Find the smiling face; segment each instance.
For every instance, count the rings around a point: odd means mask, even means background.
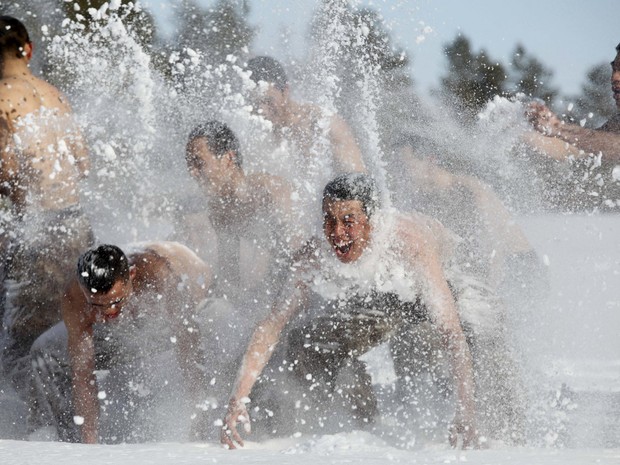
[[[121,279],[117,280],[109,291],[105,293],[95,292],[82,286],[82,290],[85,296],[88,305],[94,315],[96,320],[105,322],[117,318],[120,314],[123,307],[132,293],[133,289],[132,284],[132,278],[126,281]]]
[[[360,258],[369,243],[372,229],[369,219],[364,210],[361,201],[357,200],[334,200],[326,199],[323,204],[324,222],[324,233],[327,240],[331,246],[338,259],[344,263],[350,263]]]

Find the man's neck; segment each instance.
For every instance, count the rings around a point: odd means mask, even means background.
[[[229,200],[236,200],[246,187],[246,177],[241,169],[235,169],[226,180],[222,180],[219,184],[213,186],[213,190],[216,197]]]
[[[5,56],[1,77],[2,79],[15,78],[23,78],[31,75],[31,72],[26,61],[18,59],[8,59],[7,60]]]

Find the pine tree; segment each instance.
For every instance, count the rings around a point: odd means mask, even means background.
[[[453,105],[459,118],[463,122],[469,122],[484,106],[490,100],[497,95],[501,95],[505,93],[506,72],[504,66],[497,61],[489,58],[486,52],[482,50],[476,54],[472,51],[469,39],[459,34],[454,41],[445,46],[445,53],[448,60],[448,74],[442,78],[440,96],[447,102]]]
[[[586,80],[582,85],[581,94],[565,100],[573,103],[571,111],[568,114],[570,118],[579,123],[592,128],[597,128],[615,114],[617,110],[611,97],[610,80],[610,67],[608,63],[602,63],[591,68],[586,75]]]
[[[528,97],[543,100],[548,106],[552,106],[554,99],[558,94],[558,90],[550,86],[550,82],[554,73],[545,67],[538,59],[528,54],[523,45],[518,44],[513,53],[510,65],[510,80],[512,84],[510,89],[512,94],[520,93],[524,94]]]
[[[204,52],[205,57],[208,62],[214,65],[224,63],[228,55],[243,57],[247,54],[255,33],[254,29],[248,24],[249,6],[247,1],[227,0],[218,0],[213,7],[206,9],[201,8],[194,0],[183,0],[178,11],[177,21],[179,25],[179,45]]]

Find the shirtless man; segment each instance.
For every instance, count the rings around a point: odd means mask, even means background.
[[[554,159],[563,160],[569,157],[582,158],[590,154],[602,154],[602,161],[620,162],[620,113],[613,117],[602,126],[595,130],[563,122],[543,104],[534,103],[529,106],[527,115],[534,128],[537,132],[525,138],[531,145]],[[614,100],[620,112],[620,44],[616,47],[616,57],[611,63],[612,70],[611,85]]]
[[[198,183],[207,196],[209,218],[217,236],[219,261],[217,285],[220,290],[230,286],[237,288],[241,285],[239,264],[240,238],[253,238],[257,228],[274,242],[269,250],[263,251],[264,255],[275,254],[267,260],[281,258],[287,254],[288,250],[298,245],[290,228],[292,191],[288,183],[280,177],[264,173],[250,174],[244,172],[238,139],[227,125],[217,121],[209,121],[196,127],[190,134],[186,149],[186,160],[189,172]],[[258,226],[262,221],[264,228]]]
[[[76,273],[71,280],[62,299],[62,322],[47,331],[34,343],[32,350],[34,407],[42,417],[37,420],[56,426],[61,440],[94,443],[98,442],[100,404],[108,397],[121,402],[124,413],[131,411],[122,420],[125,424],[113,423],[111,433],[120,441],[130,440],[140,433],[135,417],[142,415],[148,422],[151,415],[148,399],[135,392],[136,385],[147,392],[159,389],[149,384],[148,378],[164,368],[158,361],[158,355],[174,348],[180,369],[186,382],[190,406],[198,410],[198,405],[205,402],[205,360],[201,347],[200,330],[195,318],[198,307],[208,294],[211,280],[211,269],[186,247],[176,242],[153,242],[136,245],[126,254],[116,246],[103,245],[85,252],[79,259]],[[111,370],[105,381],[109,387],[105,396],[99,388],[95,370]]]
[[[516,262],[521,262],[525,265],[538,266],[538,258],[527,238],[503,203],[491,187],[472,176],[454,173],[443,167],[433,149],[426,145],[423,140],[411,135],[403,135],[392,145],[393,158],[388,161],[387,168],[393,181],[393,186],[402,204],[397,207],[404,211],[414,210],[437,219],[463,240],[459,248],[467,263],[468,270],[496,289],[504,279],[514,279],[507,277],[507,270]]]
[[[33,75],[28,66],[34,50],[27,31],[21,22],[9,16],[0,16],[0,195],[5,205],[10,205],[10,211],[3,211],[6,221],[0,228],[1,241],[9,249],[2,256],[7,275],[4,283],[6,298],[3,319],[3,333],[0,339],[0,364],[19,392],[23,393],[30,366],[28,351],[33,341],[47,329],[60,320],[60,290],[81,251],[92,243],[93,238],[89,223],[80,208],[78,182],[88,172],[88,156],[79,130],[72,118],[72,111],[66,99],[56,88]]]
[[[361,152],[356,142],[352,131],[348,124],[338,114],[324,115],[321,109],[312,105],[295,101],[291,96],[288,78],[281,64],[270,56],[259,56],[249,60],[245,69],[250,72],[250,77],[258,86],[256,93],[258,109],[265,118],[272,123],[276,136],[280,138],[290,136],[306,157],[311,156],[311,149],[324,130],[331,147],[332,158],[329,162],[334,173],[349,172],[366,172]],[[321,129],[321,121],[325,117],[327,123],[325,129]]]
[[[387,163],[397,208],[406,211],[415,210],[438,220],[460,238],[454,254],[456,260],[467,273],[455,278],[467,279],[469,283],[466,295],[461,296],[460,302],[469,299],[472,305],[494,299],[494,306],[512,328],[525,318],[532,317],[544,307],[549,287],[548,272],[541,259],[522,230],[492,188],[475,177],[451,171],[448,164],[444,164],[432,143],[416,136],[409,134],[398,137],[392,147],[392,156]],[[416,392],[431,389],[443,390],[445,367],[432,361],[441,354],[429,323],[401,327],[405,333],[391,340],[397,377],[397,388],[402,389],[402,397],[419,397]],[[524,425],[517,425],[514,420],[509,432],[502,439],[511,443],[523,443]],[[433,386],[425,385],[426,375],[435,381]],[[504,359],[511,360],[511,356],[507,353]],[[523,407],[525,399],[519,399]],[[417,357],[409,356],[414,351]]]
[[[287,360],[294,361],[290,368],[308,388],[307,393],[326,394],[323,405],[339,393],[350,400],[357,420],[362,424],[372,422],[376,409],[369,376],[362,370],[363,364],[357,357],[388,339],[393,331],[408,321],[430,319],[444,344],[449,357],[455,383],[456,399],[456,413],[450,429],[450,443],[455,444],[462,433],[464,447],[476,446],[478,440],[472,357],[460,320],[469,325],[468,316],[463,309],[458,309],[443,271],[445,258],[450,252],[450,235],[440,224],[420,215],[411,216],[378,211],[379,196],[373,180],[364,174],[342,174],[324,188],[323,205],[325,242],[310,244],[300,260],[292,265],[293,273],[267,317],[256,328],[248,345],[230,400],[221,435],[221,442],[232,449],[244,442],[236,427],[241,422],[246,430],[250,430],[250,420],[246,406],[253,388],[275,349],[284,328],[303,309],[308,313],[307,322],[289,331]],[[338,374],[343,368],[353,366],[359,385],[351,391],[336,385]],[[322,309],[309,308],[308,300],[313,290],[329,301]],[[478,330],[473,322],[471,326],[474,335]],[[323,310],[323,315],[311,314]]]

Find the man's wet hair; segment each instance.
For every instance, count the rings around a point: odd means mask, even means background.
[[[111,289],[118,280],[128,281],[130,276],[128,259],[122,250],[116,246],[107,244],[103,244],[95,248],[90,249],[81,255],[78,261],[77,270],[78,279],[81,285],[92,292],[102,293],[105,294]]]
[[[228,125],[219,121],[211,120],[197,126],[191,131],[188,140],[188,144],[199,138],[204,138],[208,148],[218,159],[230,152],[234,153],[234,162],[241,169],[243,160],[241,155],[239,142],[235,134]],[[194,156],[188,152],[185,157],[192,157]],[[188,158],[188,162],[193,161]]]
[[[278,90],[283,91],[288,87],[288,79],[283,66],[275,59],[269,56],[257,56],[248,61],[245,68],[247,71],[251,71],[250,78],[255,82],[263,81],[274,85]]]
[[[368,175],[363,173],[345,173],[336,177],[326,185],[323,191],[323,202],[330,201],[342,201],[359,200],[361,203],[366,215],[370,218],[381,205],[379,189],[374,179]]]
[[[619,54],[620,52],[620,42],[616,47],[616,50]]]
[[[0,73],[2,72],[4,65],[4,60],[7,55],[12,55],[16,58],[20,59],[25,56],[25,45],[31,43],[30,37],[26,28],[22,22],[15,18],[10,16],[2,15],[0,18]]]

